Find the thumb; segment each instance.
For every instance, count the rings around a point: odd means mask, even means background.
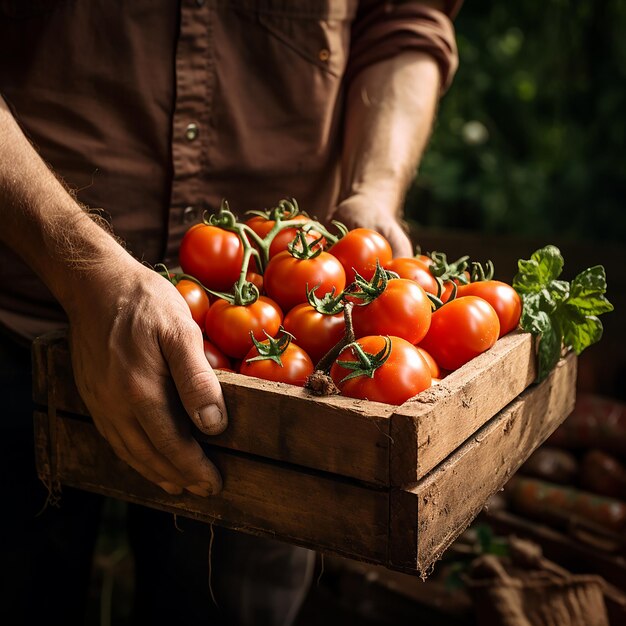
[[[184,408],[197,427],[206,434],[216,435],[224,431],[228,423],[228,417],[223,395],[218,379],[209,364],[204,353],[201,333],[196,332],[197,327],[194,322],[193,330],[178,332],[173,346],[167,345],[169,341],[164,342],[163,353],[168,363],[171,374]]]

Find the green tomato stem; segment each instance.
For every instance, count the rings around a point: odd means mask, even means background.
[[[343,310],[345,325],[344,337],[324,355],[317,364],[315,369],[324,372],[328,372],[330,368],[344,348],[348,345],[355,342],[355,338],[352,315],[353,302],[346,302]]]
[[[234,287],[233,303],[239,305],[253,304],[258,298],[258,290],[248,287],[247,275],[251,256],[255,257],[260,273],[263,274],[269,262],[269,252],[271,244],[278,233],[288,228],[305,228],[317,231],[326,238],[329,243],[333,244],[337,242],[338,237],[333,235],[323,226],[315,220],[304,222],[294,219],[283,220],[279,211],[275,215],[275,224],[263,239],[251,228],[246,224],[238,221],[235,215],[230,210],[227,202],[223,201],[218,213],[209,217],[208,223],[237,234],[242,244],[244,251],[241,270],[238,280]],[[298,215],[297,206],[292,216]]]

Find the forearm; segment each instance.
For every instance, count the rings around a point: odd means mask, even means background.
[[[94,222],[50,170],[28,141],[12,116],[5,102],[0,97],[0,217],[2,224],[0,239],[22,257],[39,275],[67,311],[73,309],[75,297],[93,269],[102,267],[105,263],[112,266],[120,262],[132,262],[131,258],[109,233]]]
[[[77,387],[100,433],[108,440],[116,454],[142,475],[174,495],[186,490],[202,497],[220,491],[221,477],[192,435],[190,420],[208,435],[220,432],[227,424],[226,409],[219,384],[202,350],[202,335],[185,302],[173,285],[131,257],[108,232],[95,223],[50,171],[21,132],[4,101],[0,100],[0,239],[16,251],[38,273],[64,307],[70,320],[69,341]]]
[[[358,194],[376,200],[379,210],[392,215],[398,214],[408,187],[413,178],[430,134],[440,90],[440,76],[438,66],[431,56],[417,51],[408,51],[362,70],[353,81],[347,94],[341,189],[341,200]]]

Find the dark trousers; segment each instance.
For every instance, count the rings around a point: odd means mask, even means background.
[[[0,518],[0,551],[3,575],[0,587],[0,622],[7,624],[40,624],[69,626],[84,624],[94,547],[98,532],[103,499],[99,496],[64,486],[59,504],[47,503],[48,491],[36,476],[33,439],[30,352],[0,333],[0,457],[3,506]],[[312,577],[314,554],[308,550],[215,527],[211,555],[211,583],[217,605],[212,601],[209,589],[209,547],[212,531],[208,525],[179,517],[175,523],[172,515],[138,506],[128,506],[128,535],[135,559],[134,622],[138,624],[196,624],[285,625],[292,624],[304,599]]]

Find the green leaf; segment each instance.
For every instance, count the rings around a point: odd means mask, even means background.
[[[518,273],[514,280],[513,287],[522,295],[528,293],[535,293],[547,287],[560,276],[564,263],[563,259],[558,248],[551,245],[549,245],[533,253],[530,260],[518,260]]]
[[[520,323],[521,327],[527,332],[529,332],[534,335],[539,335],[549,331],[552,325],[551,319],[549,313],[531,302],[527,303],[525,301],[523,308]]]
[[[551,323],[541,334],[537,354],[537,382],[544,380],[559,360],[561,356],[562,333],[557,324]]]
[[[570,295],[567,301],[568,305],[576,307],[587,315],[597,315],[614,310],[613,306],[604,295],[607,287],[605,272],[603,267],[598,265],[581,272],[572,282],[570,291]]]
[[[483,524],[478,524],[475,528],[477,536],[480,552],[484,554],[489,554],[491,545],[494,538],[494,533],[490,526]]]
[[[523,329],[539,338],[537,354],[538,366],[538,381],[543,380],[559,360],[563,346],[573,349],[577,355],[602,337],[602,324],[596,315],[614,310],[613,306],[604,295],[606,288],[606,278],[603,266],[594,266],[582,272],[570,283],[558,279],[565,263],[556,246],[547,246],[533,253],[530,260],[519,260],[518,272],[512,284],[522,298],[523,306],[520,324]]]
[[[463,577],[468,568],[468,564],[458,561],[449,566],[448,573],[445,579],[445,589],[449,592],[454,592],[464,588],[465,584]]]
[[[560,312],[563,330],[563,341],[566,346],[570,347],[578,354],[591,345],[597,342],[601,339],[603,332],[602,322],[595,316],[585,316],[580,311],[566,304]]]

